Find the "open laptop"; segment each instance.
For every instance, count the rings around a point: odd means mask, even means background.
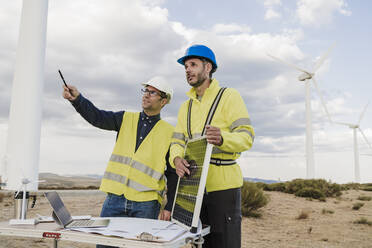
[[[53,213],[52,216],[56,223],[65,228],[91,227],[105,227],[109,225],[110,220],[108,219],[90,220],[92,219],[84,220],[73,220],[70,214],[61,199],[57,192],[53,191],[54,192],[45,192],[44,194],[45,196],[48,200],[53,209]]]

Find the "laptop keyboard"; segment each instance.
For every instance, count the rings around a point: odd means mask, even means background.
[[[89,226],[93,225],[94,221],[95,220],[77,220],[73,221],[69,226],[68,224],[69,229],[71,227],[82,227]]]

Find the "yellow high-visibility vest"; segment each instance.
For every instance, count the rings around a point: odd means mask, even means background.
[[[223,141],[222,146],[214,146],[212,153],[212,159],[235,160],[240,157],[241,153],[251,148],[255,134],[244,102],[238,91],[232,88],[227,88],[223,94],[214,114],[211,125],[220,128]],[[187,124],[187,117],[189,109],[189,100],[193,100],[191,111],[191,133],[193,138],[200,137],[210,109],[216,96],[221,88],[217,80],[213,79],[209,87],[205,91],[200,101],[197,97],[195,89],[193,87],[187,94],[190,99],[184,102],[179,109],[177,124],[172,139],[170,151],[170,164],[174,167],[173,161],[176,156],[183,157],[186,144],[188,139]],[[241,187],[243,183],[242,173],[239,165],[236,163],[232,165],[220,166],[210,164],[207,178],[206,187],[207,192],[210,192]]]
[[[118,195],[123,195],[129,200],[142,202],[145,201],[158,200],[161,204],[163,191],[165,187],[164,172],[166,165],[165,157],[169,147],[174,127],[168,123],[162,120],[158,121],[135,152],[137,129],[140,113],[125,112],[120,130],[119,135],[101,183],[100,190]]]

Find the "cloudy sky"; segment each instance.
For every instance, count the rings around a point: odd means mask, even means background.
[[[115,142],[116,133],[97,129],[87,124],[61,96],[61,81],[57,73],[58,69],[62,70],[67,81],[74,85],[99,108],[113,111],[126,110],[140,111],[140,84],[155,75],[165,76],[174,87],[175,92],[174,101],[162,111],[162,118],[175,125],[177,112],[181,103],[187,99],[185,93],[189,88],[185,80],[184,68],[175,62],[190,44],[201,43],[214,49],[219,67],[214,76],[222,85],[238,89],[244,99],[256,132],[256,138],[252,149],[244,154],[239,161],[245,177],[288,180],[306,177],[305,150],[305,97],[304,84],[297,80],[298,72],[267,57],[269,53],[311,71],[323,53],[335,44],[328,58],[315,76],[325,100],[328,110],[336,121],[356,123],[364,107],[372,97],[370,73],[372,52],[372,36],[370,11],[372,4],[368,1],[332,0],[232,0],[228,1],[136,0],[50,0],[49,5],[40,163],[40,172],[51,172],[63,174],[102,174]],[[311,98],[314,132],[315,176],[341,183],[354,181],[353,137],[351,128],[328,123],[318,95],[313,89]],[[18,0],[9,1],[0,0],[0,56],[0,157],[5,153],[11,93],[22,1]],[[372,152],[358,133],[362,182],[372,182],[372,156]],[[372,143],[372,106],[369,106],[361,123],[361,128]]]

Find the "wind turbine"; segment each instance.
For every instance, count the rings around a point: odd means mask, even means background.
[[[48,6],[48,0],[32,0],[34,1],[23,0],[21,18],[15,65],[10,108],[6,152],[2,160],[1,173],[5,173],[4,181],[6,190],[19,191],[19,187],[23,187],[24,191],[38,191],[38,178],[40,146],[41,121],[42,117],[42,106],[44,79],[44,72],[46,41]],[[25,216],[25,194],[23,194],[22,209],[22,218],[14,222],[20,224],[35,223],[24,218]]]
[[[314,160],[313,143],[312,121],[311,106],[311,102],[310,81],[311,79],[318,94],[329,121],[332,123],[332,120],[325,103],[316,81],[314,77],[316,72],[321,66],[330,53],[334,46],[333,44],[327,51],[317,62],[314,66],[313,70],[309,71],[301,68],[291,63],[285,61],[272,55],[268,54],[268,56],[290,67],[303,73],[299,75],[298,80],[305,83],[305,98],[306,120],[306,169],[307,167],[306,174],[306,178],[314,178],[315,176]]]
[[[371,143],[368,140],[366,136],[360,127],[360,123],[366,111],[369,104],[369,102],[368,102],[361,114],[359,119],[357,123],[356,124],[350,123],[338,122],[334,122],[334,123],[347,126],[352,129],[353,129],[354,151],[354,170],[355,182],[360,183],[360,171],[359,158],[359,154],[357,136],[357,130],[359,130],[368,146],[372,149]]]

